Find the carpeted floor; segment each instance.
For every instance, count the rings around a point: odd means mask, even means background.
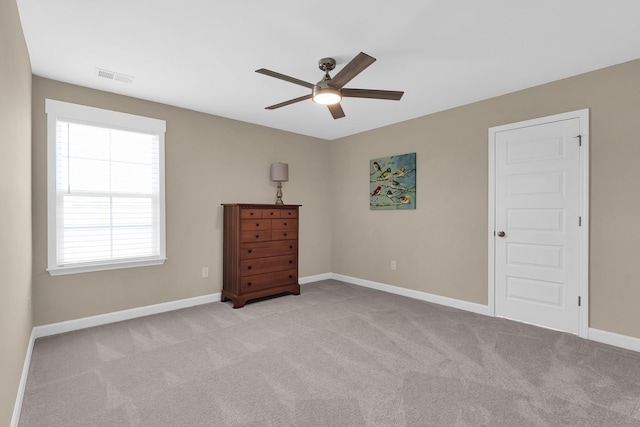
[[[229,303],[215,303],[44,338],[35,342],[20,422],[20,427],[129,426],[558,426],[640,426],[640,354],[561,333],[501,319],[487,317],[331,280],[304,285],[301,295],[267,299],[234,311]]]

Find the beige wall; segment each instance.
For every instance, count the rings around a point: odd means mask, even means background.
[[[331,149],[332,171],[341,171],[333,186],[339,188],[334,205],[332,256],[332,272],[481,304],[487,304],[487,231],[488,127],[586,108],[590,109],[591,152],[590,237],[590,327],[640,338],[640,266],[637,247],[640,235],[640,60],[631,62],[435,114],[332,142]],[[370,159],[409,152],[417,152],[417,209],[413,211],[370,211],[368,205],[368,171]],[[397,260],[397,271],[390,271],[391,259]]]
[[[220,292],[222,285],[222,203],[244,202],[257,203],[274,203],[276,187],[269,179],[269,164],[278,161],[289,163],[290,181],[283,184],[284,203],[302,204],[300,212],[300,275],[305,277],[330,271],[330,190],[319,177],[326,177],[329,160],[329,142],[169,106],[102,92],[41,78],[33,77],[33,164],[34,302],[35,324],[39,325]],[[137,268],[51,277],[46,271],[46,118],[44,110],[44,98],[55,99],[162,119],[167,121],[165,170],[166,176],[167,260],[163,266]],[[202,267],[210,267],[210,278],[201,278]]]
[[[32,317],[29,305],[31,290],[31,118],[31,67],[22,31],[15,0],[0,0],[0,291],[0,425],[9,426],[32,328]]]
[[[640,154],[640,144],[634,143],[640,133],[639,109],[640,61],[635,61],[424,117],[331,142],[327,142],[154,103],[86,89],[36,77],[33,84],[34,156],[34,279],[36,325],[206,294],[220,291],[221,203],[237,201],[271,203],[274,188],[267,178],[268,164],[276,160],[291,163],[291,181],[285,185],[285,201],[303,204],[301,228],[301,276],[333,272],[481,304],[487,304],[487,131],[489,127],[584,108],[591,111],[591,286],[590,327],[640,338],[640,320],[634,301],[640,300],[640,263],[634,262],[633,246],[640,236],[635,220],[640,212],[639,173],[635,163]],[[167,119],[167,175],[168,263],[164,266],[56,277],[46,274],[45,116],[43,102],[46,97]],[[408,152],[417,152],[418,208],[414,211],[369,211],[367,173],[370,159]],[[211,268],[210,279],[199,278],[203,265]],[[333,176],[332,186],[323,185],[318,177]],[[390,271],[390,260],[397,261],[398,271]]]

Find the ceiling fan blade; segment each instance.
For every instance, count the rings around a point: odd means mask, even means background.
[[[333,77],[328,83],[330,85],[339,89],[340,89],[351,80],[374,62],[376,61],[376,59],[362,52],[361,52],[354,58]]]
[[[314,85],[310,83],[276,72],[266,69],[262,68],[255,71],[255,72],[286,81],[303,86],[308,88],[313,89]]]
[[[403,91],[374,90],[368,89],[349,89],[345,88],[341,90],[342,97],[365,98],[370,98],[390,100],[400,100],[404,93]]]
[[[335,104],[327,105],[328,108],[332,115],[334,119],[338,119],[346,116],[339,102]]]
[[[285,106],[312,98],[311,94],[296,98],[276,104],[271,106],[265,107],[265,109],[272,110]]]

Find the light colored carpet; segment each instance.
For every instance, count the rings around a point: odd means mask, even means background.
[[[229,303],[215,303],[39,339],[34,348],[20,422],[20,427],[45,426],[434,426],[640,426],[640,354],[589,341],[574,336],[501,319],[482,316],[331,280],[304,285],[300,296],[285,296],[249,304],[235,311]]]

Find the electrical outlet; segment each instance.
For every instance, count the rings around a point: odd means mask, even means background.
[[[207,267],[203,267],[202,270],[202,278],[208,278],[209,276],[209,268]]]
[[[397,266],[397,264],[395,260],[392,260],[390,266],[391,270],[396,270]]]

